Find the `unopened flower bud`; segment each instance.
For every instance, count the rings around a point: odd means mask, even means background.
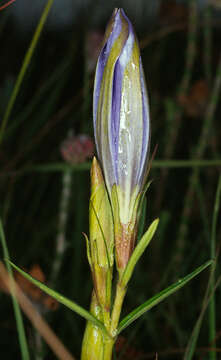
[[[116,260],[118,269],[124,269],[133,250],[137,225],[137,214],[140,196],[146,180],[150,131],[149,126],[149,108],[144,76],[138,43],[131,23],[122,9],[116,9],[106,30],[104,43],[97,64],[94,91],[94,124],[95,138],[98,155],[103,171],[105,181],[111,201],[114,216]]]

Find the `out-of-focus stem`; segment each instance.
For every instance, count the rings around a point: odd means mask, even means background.
[[[219,178],[216,194],[216,197],[214,207],[211,236],[211,258],[215,258],[216,252],[216,229],[219,209],[220,205],[221,195],[221,174]],[[214,293],[209,304],[209,337],[210,343],[213,348],[216,347],[215,339],[216,337],[216,312],[215,293]],[[211,293],[212,293],[215,286],[215,269],[216,263],[211,266],[215,268],[211,270],[211,275],[210,273],[211,281],[211,285],[210,289]],[[214,360],[218,357],[216,357],[216,352],[211,350],[210,355],[210,360]]]
[[[56,240],[56,252],[52,268],[51,279],[51,280],[52,285],[55,281],[61,267],[63,257],[66,247],[66,235],[65,237],[67,223],[68,215],[69,200],[71,195],[71,186],[73,173],[70,171],[66,171],[63,173],[62,180],[62,186],[60,206],[59,216],[58,223],[58,232]]]
[[[204,12],[204,24],[203,28],[204,32],[204,69],[208,85],[211,85],[212,73],[212,61],[211,63],[212,55],[212,28],[211,24],[212,20],[211,13],[211,7],[209,4]]]
[[[68,170],[63,172],[62,179],[62,184],[60,204],[60,208],[58,222],[58,231],[56,241],[56,247],[54,260],[52,264],[51,274],[50,279],[50,285],[54,285],[58,276],[62,263],[64,255],[66,248],[66,231],[68,216],[69,201],[71,194],[71,187],[73,172]],[[35,338],[36,343],[36,347],[40,349],[42,348],[42,343],[37,332]],[[35,359],[40,360],[43,358],[40,356]]]
[[[44,345],[42,341],[42,338],[38,331],[35,331],[34,335],[35,351],[35,355],[34,353],[35,360],[43,360],[44,358],[44,354],[43,356],[44,350],[43,352],[44,348],[43,345]]]
[[[208,140],[209,132],[212,122],[220,94],[221,88],[221,55],[218,63],[216,75],[213,88],[211,94],[211,99],[206,113],[198,143],[194,157],[196,159],[200,160],[202,157],[207,145]],[[192,204],[194,197],[192,196],[194,189],[197,184],[199,172],[199,168],[194,168],[191,173],[189,179],[188,184],[188,188],[186,194],[184,198],[185,199],[184,204],[181,222],[178,230],[178,234],[177,238],[179,239],[177,246],[177,252],[175,262],[175,266],[179,267],[185,245],[185,241],[188,234],[188,227],[190,212],[192,208]]]
[[[177,96],[178,98],[182,97],[186,95],[188,90],[192,75],[195,58],[196,57],[197,29],[198,24],[197,21],[197,7],[196,0],[189,0],[189,12],[188,35],[186,55],[186,61],[185,70],[183,75],[182,80],[177,92]],[[178,135],[180,130],[183,111],[182,109],[177,107],[176,111],[174,111],[173,126],[169,126],[169,132],[166,137],[167,139],[167,145],[165,149],[164,154],[165,159],[170,159],[174,151]],[[162,185],[157,197],[156,202],[156,207],[160,208],[166,184],[168,174],[168,170],[166,168],[162,174],[161,181]]]

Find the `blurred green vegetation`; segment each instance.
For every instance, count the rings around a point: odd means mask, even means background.
[[[82,232],[88,233],[89,173],[89,163],[68,167],[61,155],[61,145],[70,131],[76,136],[83,133],[93,136],[92,113],[93,71],[89,71],[85,49],[89,30],[86,23],[60,33],[43,31],[38,41],[5,128],[2,124],[25,54],[30,45],[32,33],[21,36],[5,10],[0,13],[0,39],[1,43],[0,72],[0,135],[1,139],[0,160],[0,214],[11,259],[19,266],[28,269],[34,264],[39,264],[48,280],[52,278],[53,265],[56,258],[56,247],[64,175],[68,172],[71,177],[66,208],[67,220],[64,229],[66,241],[57,275],[53,282],[53,288],[85,307],[89,306],[92,283],[86,256],[85,242]],[[220,37],[221,29],[211,15],[210,7],[199,15],[194,1],[190,1],[180,20],[165,11],[152,30],[140,33],[142,57],[150,99],[152,132],[151,153],[157,143],[157,152],[150,175],[153,181],[147,195],[146,227],[156,217],[160,218],[159,228],[150,246],[138,264],[128,290],[123,312],[124,315],[159,291],[218,253],[221,236],[220,215],[213,212],[220,171],[221,137],[220,115],[221,57]],[[117,346],[117,359],[155,359],[155,354],[159,353],[159,359],[183,359],[186,347],[201,310],[209,279],[209,269],[177,293],[148,313],[125,331]],[[36,304],[57,335],[78,360],[85,322],[67,309],[61,306],[55,311],[49,311],[40,304]],[[20,359],[20,354],[16,325],[10,299],[2,290],[0,316],[0,353],[6,359]],[[215,303],[217,307],[215,335],[217,339],[215,346],[211,337],[211,312],[206,311],[202,321],[194,359],[216,359],[209,354],[211,348],[217,347],[217,360],[221,351],[221,321],[218,309],[221,298],[219,286],[215,293]],[[23,316],[32,359],[55,359],[50,349],[45,344],[40,355],[35,331],[29,321]],[[213,287],[220,274],[220,262],[218,261],[212,281]],[[211,228],[215,213],[218,226]]]

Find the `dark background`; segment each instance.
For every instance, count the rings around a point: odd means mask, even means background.
[[[220,1],[138,1],[110,2],[107,6],[98,1],[79,2],[62,0],[55,3],[33,55],[5,129],[1,130],[0,167],[0,213],[11,258],[17,265],[29,270],[36,264],[40,266],[49,284],[58,291],[85,307],[89,307],[92,283],[86,256],[85,242],[82,232],[88,233],[89,173],[90,164],[77,165],[70,174],[66,209],[67,221],[64,231],[66,239],[66,249],[61,260],[61,267],[55,279],[50,282],[56,257],[56,247],[65,166],[60,147],[70,133],[75,136],[86,134],[93,138],[92,109],[93,79],[96,60],[105,25],[115,6],[122,6],[134,24],[139,40],[150,99],[151,123],[151,154],[157,143],[158,147],[150,177],[153,181],[147,195],[146,227],[156,217],[160,217],[160,224],[154,239],[138,265],[129,287],[123,311],[125,315],[144,301],[211,258],[211,233],[216,191],[221,165],[213,165],[214,160],[219,160],[221,148],[220,104],[221,58],[221,18]],[[118,359],[155,359],[155,353],[159,353],[159,359],[182,359],[190,336],[202,308],[202,303],[208,283],[209,270],[206,270],[184,288],[148,313],[122,333],[116,347]],[[46,2],[39,1],[37,6],[34,2],[19,0],[0,13],[0,126],[2,126],[4,115],[26,52]],[[54,311],[48,306],[43,306],[44,298],[42,294],[35,304],[68,349],[79,359],[85,321],[61,305]],[[0,352],[4,359],[20,359],[20,354],[16,326],[10,297],[2,291],[0,313]],[[23,316],[32,358],[48,360],[56,358],[49,348],[38,344],[39,339],[28,319]],[[209,349],[214,346],[209,339],[208,312],[205,312],[194,359],[209,359]],[[217,317],[217,350],[221,353],[220,287],[216,291]],[[216,230],[216,248],[221,240],[220,212]],[[180,167],[183,160],[196,160],[196,164],[188,163],[186,167]],[[201,160],[208,160],[208,166],[195,167]],[[170,167],[168,160],[177,160],[176,167]],[[220,266],[218,261],[216,280],[220,275]],[[61,164],[57,172],[52,164]]]

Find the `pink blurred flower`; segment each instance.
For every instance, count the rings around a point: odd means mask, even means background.
[[[60,149],[63,159],[67,162],[71,164],[77,164],[85,162],[86,160],[87,159],[92,157],[94,153],[94,144],[92,139],[88,136],[83,134],[82,136],[82,134],[77,136],[72,136],[68,138],[61,144],[61,148]]]

